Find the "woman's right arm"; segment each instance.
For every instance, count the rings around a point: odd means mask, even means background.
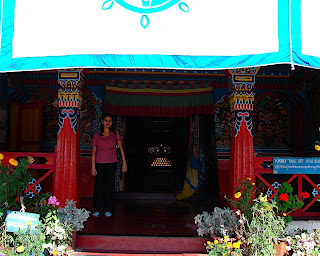
[[[95,146],[93,146],[92,149],[92,167],[91,172],[92,176],[96,176],[97,174],[96,168],[95,168],[96,152],[97,147]]]

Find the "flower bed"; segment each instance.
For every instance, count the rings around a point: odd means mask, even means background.
[[[29,199],[23,192],[32,178],[31,174],[28,171],[28,165],[35,160],[31,157],[23,159],[19,162],[14,159],[9,160],[10,165],[3,165],[1,162],[4,158],[3,154],[0,154],[0,185],[0,217],[0,253],[7,255],[40,256],[44,255],[63,255],[68,252],[75,232],[79,231],[83,228],[83,224],[88,218],[90,212],[85,209],[80,209],[76,208],[76,202],[67,200],[65,207],[60,207],[57,197],[47,194],[39,194]]]
[[[268,197],[259,192],[259,188],[249,178],[245,180],[238,180],[238,185],[235,189],[234,199],[227,198],[231,205],[232,209],[227,208],[221,209],[216,207],[213,213],[204,212],[195,216],[195,222],[198,226],[197,232],[199,236],[209,235],[214,238],[208,241],[205,245],[209,255],[236,255],[259,256],[263,255],[267,256],[300,255],[315,255],[319,256],[320,242],[320,230],[309,233],[295,228],[295,234],[288,234],[286,228],[292,220],[290,213],[302,207],[304,203],[298,199],[297,195],[293,195],[293,190],[290,184],[284,182],[278,190],[274,200],[268,200]],[[300,197],[305,198],[309,196],[307,192],[303,192]],[[257,193],[260,196],[256,197]]]

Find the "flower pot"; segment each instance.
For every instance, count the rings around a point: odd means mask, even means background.
[[[74,231],[72,233],[72,241],[70,245],[68,245],[68,249],[67,247],[68,252],[73,252],[75,248],[76,243],[76,239],[77,233],[78,232]]]
[[[285,243],[284,242],[280,242],[280,244],[278,244],[277,249],[277,256],[284,256],[286,253],[287,252],[286,247],[287,247]]]

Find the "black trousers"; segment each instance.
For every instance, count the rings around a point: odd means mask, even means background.
[[[96,166],[97,174],[95,177],[95,179],[93,201],[94,212],[98,212],[101,214],[103,214],[108,211],[111,212],[112,210],[112,195],[114,191],[115,181],[115,172],[117,164],[118,163],[96,163]]]

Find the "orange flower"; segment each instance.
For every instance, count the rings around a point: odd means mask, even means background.
[[[1,152],[0,154],[0,160],[1,162],[4,158],[4,156]]]
[[[16,167],[17,165],[18,167],[18,162],[14,159],[12,157],[9,161],[9,162],[11,165]]]

